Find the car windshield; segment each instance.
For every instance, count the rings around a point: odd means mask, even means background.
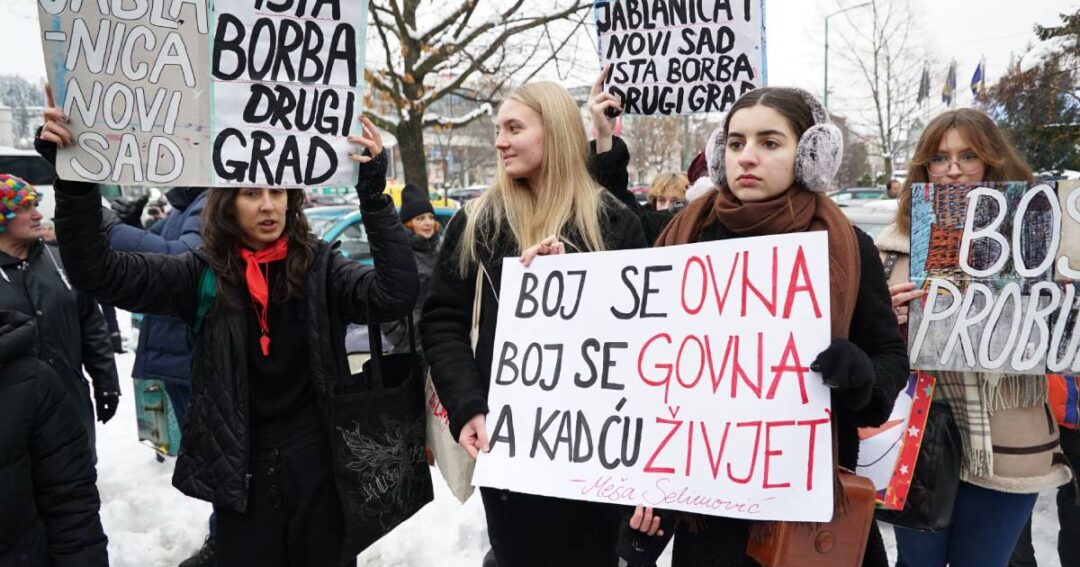
[[[33,185],[51,185],[55,177],[54,168],[45,160],[39,156],[31,155],[0,155],[0,172],[14,175]]]
[[[339,218],[324,216],[307,217],[312,232],[321,238],[341,219]]]

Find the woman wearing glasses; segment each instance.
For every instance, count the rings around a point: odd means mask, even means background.
[[[1046,404],[1046,376],[1022,376],[965,372],[938,372],[934,401],[944,403],[959,428],[961,447],[960,485],[956,496],[950,527],[939,531],[921,531],[895,527],[899,567],[977,566],[1006,565],[1016,542],[1033,509],[1038,492],[1061,485],[1070,479],[1066,465],[1056,463],[1058,432]],[[909,258],[912,184],[927,183],[943,184],[1033,180],[1032,171],[987,115],[971,108],[946,111],[932,120],[921,136],[900,195],[897,220],[882,231],[876,242],[886,266],[892,265],[889,281],[892,301],[902,332],[906,332],[909,302],[925,293],[909,281]],[[934,499],[936,495],[911,493],[907,506],[920,506],[919,498]]]

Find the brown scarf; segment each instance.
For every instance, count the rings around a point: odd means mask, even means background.
[[[743,203],[725,186],[694,201],[671,221],[657,239],[655,246],[666,246],[697,242],[702,231],[718,222],[733,233],[742,236],[759,236],[823,230],[828,231],[831,305],[831,330],[833,338],[847,338],[855,306],[861,273],[861,263],[858,242],[852,225],[836,204],[824,194],[811,192],[796,184],[781,195],[768,201]]]

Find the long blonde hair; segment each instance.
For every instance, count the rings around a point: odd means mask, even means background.
[[[516,241],[520,253],[553,233],[565,242],[568,234],[576,235],[589,251],[602,251],[604,247],[599,218],[602,208],[603,189],[593,179],[587,170],[588,145],[582,120],[577,106],[565,88],[551,82],[544,81],[524,84],[506,98],[522,104],[539,114],[544,128],[544,144],[539,186],[530,188],[525,180],[509,178],[500,159],[496,176],[489,189],[466,205],[467,219],[458,253],[458,268],[462,277],[468,277],[479,260],[478,248],[483,245],[490,248],[504,236],[504,231],[508,229]]]
[[[941,141],[949,130],[956,129],[971,146],[972,150],[986,165],[983,181],[990,182],[1013,181],[1033,181],[1033,172],[1024,159],[1009,143],[1004,134],[987,114],[978,110],[963,108],[945,111],[932,119],[920,137],[913,156],[909,162],[908,172],[900,192],[896,222],[903,233],[910,231],[911,201],[912,184],[929,183],[929,175],[926,168],[932,158],[937,154]]]

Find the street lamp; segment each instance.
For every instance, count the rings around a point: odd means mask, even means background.
[[[829,88],[828,83],[828,68],[829,38],[829,19],[832,17],[848,11],[863,7],[870,6],[873,2],[865,2],[860,4],[848,7],[829,14],[825,18],[825,58],[824,81],[824,107],[828,109]]]

